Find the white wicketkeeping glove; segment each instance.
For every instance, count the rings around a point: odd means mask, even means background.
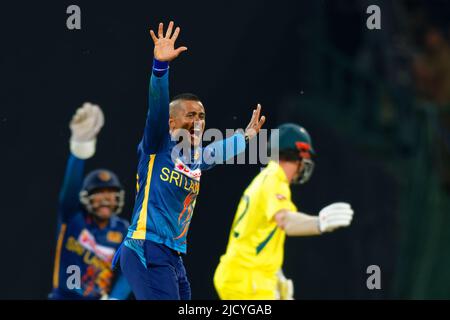
[[[91,157],[94,155],[96,146],[96,139],[97,135],[104,124],[104,116],[102,111],[99,106],[86,102],[82,107],[78,108],[70,123],[71,134],[70,143],[70,150],[75,156],[81,159],[86,159]]]
[[[354,213],[349,203],[339,202],[327,206],[320,211],[319,216],[319,228],[321,233],[330,232],[336,229],[341,227],[345,227],[349,226],[352,220]]]
[[[284,274],[282,270],[280,269],[277,273],[278,282],[277,284],[277,288],[278,292],[277,297],[280,300],[294,300],[293,296],[294,292],[294,287],[293,282],[291,279],[287,279]]]

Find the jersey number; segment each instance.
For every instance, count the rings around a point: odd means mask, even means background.
[[[237,227],[248,211],[249,207],[249,196],[245,195],[244,195],[242,199],[245,204],[244,210],[243,211],[239,216],[235,222],[232,228],[233,232],[233,236],[236,238],[239,237],[239,232],[237,231]],[[240,204],[240,205],[241,206],[243,203]]]

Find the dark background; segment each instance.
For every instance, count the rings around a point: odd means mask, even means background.
[[[99,137],[95,157],[87,162],[87,170],[105,166],[119,175],[127,191],[125,217],[129,219],[132,211],[137,160],[136,146],[141,137],[147,109],[147,89],[152,60],[152,43],[148,30],[172,19],[182,28],[177,44],[190,48],[171,64],[170,91],[172,96],[182,92],[192,92],[201,97],[207,112],[207,128],[243,128],[249,121],[252,107],[261,102],[267,120],[265,128],[273,128],[285,121],[296,122],[306,127],[312,136],[317,155],[315,172],[309,184],[293,188],[293,197],[300,211],[315,214],[324,206],[337,201],[349,201],[355,209],[354,222],[350,228],[320,237],[287,239],[284,272],[295,281],[296,299],[426,298],[450,296],[446,282],[439,281],[440,291],[413,291],[414,270],[410,264],[416,251],[405,257],[405,245],[410,249],[414,231],[405,227],[401,204],[411,195],[407,191],[412,182],[393,162],[399,159],[411,162],[419,157],[410,144],[392,142],[398,131],[372,114],[371,104],[379,105],[379,87],[372,84],[390,80],[392,65],[383,53],[398,40],[391,37],[393,31],[398,30],[396,13],[390,1],[326,1],[233,1],[97,2],[25,3],[2,5],[0,21],[1,39],[0,68],[0,211],[3,230],[1,234],[2,252],[0,259],[0,299],[44,299],[50,290],[55,244],[57,200],[69,151],[69,121],[76,108],[86,101],[99,104],[105,112],[106,124]],[[188,253],[185,262],[191,282],[194,299],[217,299],[211,280],[220,256],[224,252],[231,223],[241,194],[260,169],[259,165],[220,166],[204,175],[200,195],[189,234]],[[439,13],[449,22],[445,2],[400,1],[405,15],[412,12]],[[379,4],[382,11],[382,30],[367,30],[365,10],[369,4]],[[66,7],[74,3],[81,7],[82,29],[71,31],[66,28]],[[373,264],[380,266],[382,273],[382,289],[370,291],[366,288],[367,267]],[[350,83],[349,77],[361,71],[365,71],[361,87],[348,86],[339,89],[342,94],[339,99],[329,93],[337,86]],[[329,80],[334,66],[359,61],[356,67]],[[354,92],[364,92],[364,98],[356,107],[346,102]],[[325,58],[334,50],[339,51],[343,58]],[[369,144],[375,134],[379,143]],[[405,123],[400,116],[392,123]],[[355,131],[346,130],[356,124]]]

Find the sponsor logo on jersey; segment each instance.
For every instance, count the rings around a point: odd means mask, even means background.
[[[111,247],[108,247],[97,244],[95,237],[86,229],[83,229],[78,238],[78,242],[86,249],[94,253],[100,258],[105,261],[112,261],[115,251],[115,249]]]
[[[194,180],[199,181],[201,176],[201,170],[198,168],[194,170],[192,170],[186,165],[178,158],[175,163],[175,170],[185,175]]]

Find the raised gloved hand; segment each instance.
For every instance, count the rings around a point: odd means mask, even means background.
[[[91,157],[95,154],[96,140],[98,134],[104,123],[104,116],[102,111],[99,106],[86,102],[82,107],[78,108],[69,125],[71,130],[70,147],[72,154],[81,159],[86,159]]]

